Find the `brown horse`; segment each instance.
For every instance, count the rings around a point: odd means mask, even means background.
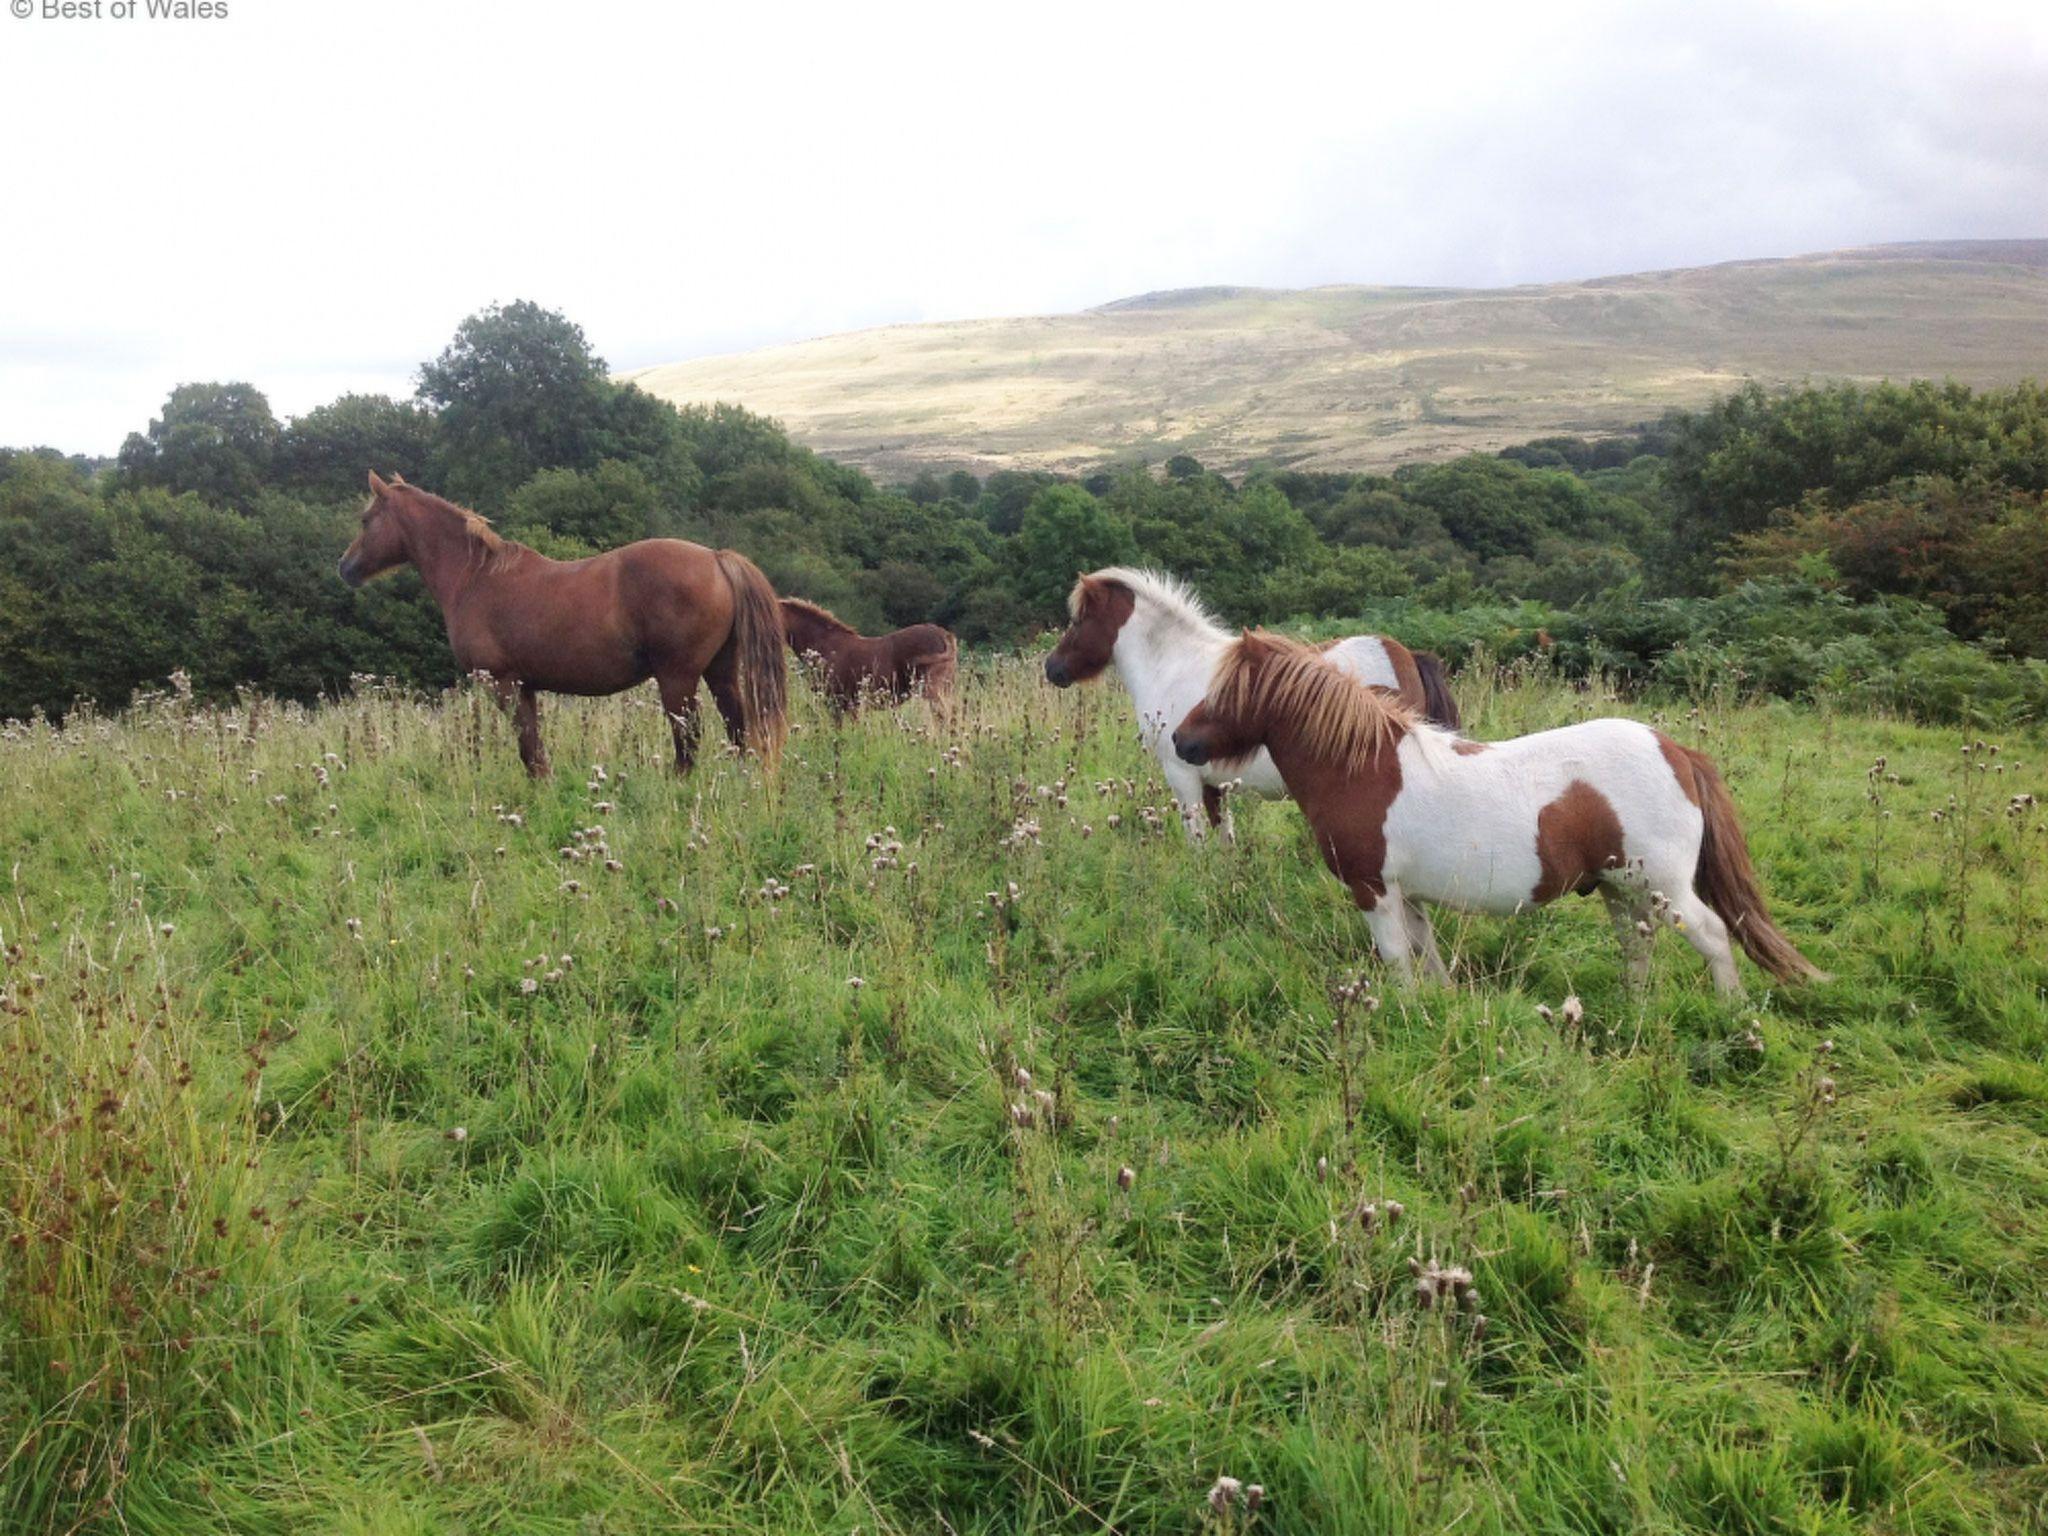
[[[672,726],[678,772],[691,768],[698,734],[697,691],[700,678],[708,682],[730,738],[775,763],[786,731],[786,677],[774,591],[761,572],[741,555],[671,539],[646,540],[582,560],[559,562],[497,534],[483,517],[395,478],[390,484],[373,472],[360,531],[339,564],[340,577],[353,587],[409,561],[440,605],[455,658],[467,671],[487,673],[516,718],[522,762],[536,778],[550,771],[539,729],[538,692],[610,695],[654,677]]]
[[[920,691],[937,708],[943,708],[951,697],[957,669],[957,642],[951,632],[935,624],[918,624],[877,637],[865,637],[824,608],[807,601],[784,597],[779,602],[788,643],[800,657],[816,655],[826,698],[836,713],[856,710],[864,695],[884,697],[898,704]]]

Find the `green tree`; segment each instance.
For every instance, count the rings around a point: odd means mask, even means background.
[[[1009,552],[1013,589],[1032,614],[1048,620],[1063,612],[1064,601],[1076,578],[1092,569],[1135,560],[1138,548],[1129,522],[1078,485],[1054,485],[1039,492],[1027,506]]]
[[[146,432],[129,434],[120,451],[118,465],[125,484],[194,493],[219,504],[249,501],[266,484],[281,432],[266,397],[249,383],[186,383],[172,390],[161,415],[151,421]]]
[[[447,349],[420,369],[419,396],[436,409],[438,433],[432,483],[443,495],[491,513],[502,509],[513,490],[544,468],[593,469],[607,458],[640,464],[651,480],[675,491],[689,447],[673,409],[638,390],[613,384],[581,329],[558,313],[524,300],[465,318]]]
[[[537,529],[569,539],[585,550],[602,551],[651,537],[670,536],[679,524],[664,508],[660,495],[645,474],[635,465],[608,459],[589,472],[563,468],[542,470],[511,495],[504,518],[506,531],[520,538]]]
[[[282,431],[276,456],[274,481],[279,487],[320,498],[348,499],[364,494],[367,470],[400,475],[427,484],[434,441],[435,418],[417,403],[396,401],[385,395],[348,394],[292,420]]]

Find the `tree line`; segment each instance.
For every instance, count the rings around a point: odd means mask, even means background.
[[[283,423],[248,382],[181,384],[108,463],[38,449],[0,450],[0,718],[63,710],[84,698],[114,703],[182,668],[209,695],[244,686],[311,699],[369,673],[431,688],[454,680],[437,613],[411,574],[351,592],[333,574],[363,500],[366,469],[394,472],[491,516],[507,534],[563,558],[661,535],[744,549],[783,591],[821,602],[870,630],[935,619],[972,644],[1013,644],[1058,621],[1075,572],[1139,560],[1186,576],[1229,621],[1273,623],[1398,610],[1415,616],[1522,613],[1530,631],[1575,631],[1595,612],[1611,630],[1654,610],[1685,639],[1681,604],[1738,588],[1840,617],[1881,601],[1977,644],[1982,654],[2048,657],[2048,397],[2038,385],[1978,392],[1954,385],[1823,385],[1775,394],[1751,386],[1709,407],[1596,441],[1563,436],[1384,474],[1262,469],[1234,483],[1187,455],[1070,478],[1030,472],[925,474],[891,488],[795,444],[777,424],[732,405],[674,407],[611,377],[579,326],[534,304],[514,303],[473,314],[418,375],[414,399],[351,394]]]

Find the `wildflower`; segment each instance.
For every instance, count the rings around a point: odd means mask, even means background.
[[[176,928],[175,924],[167,921],[159,924],[159,931],[162,936],[167,937],[174,935]]]
[[[1218,1477],[1207,1496],[1207,1500],[1212,1510],[1220,1514],[1235,1504],[1243,1492],[1241,1480],[1225,1475]]]
[[[467,1141],[469,1133],[465,1126],[457,1125],[445,1134],[447,1139],[458,1143]]]
[[[539,984],[533,977],[526,977],[521,979],[519,989],[522,995],[530,996],[537,992]]]
[[[1319,1156],[1316,1165],[1316,1175],[1318,1182],[1327,1182],[1329,1171],[1329,1162],[1327,1156]]]
[[[1265,1500],[1266,1491],[1262,1484],[1253,1483],[1245,1486],[1244,1490],[1247,1510],[1252,1511],[1258,1510]]]
[[[862,977],[856,975],[848,978],[847,983],[852,990],[857,993],[865,987],[866,983]]]
[[[1136,1177],[1135,1170],[1128,1165],[1120,1166],[1116,1179],[1117,1184],[1120,1190],[1127,1192],[1132,1188]]]
[[[1583,1018],[1584,1010],[1581,1001],[1574,993],[1566,998],[1560,1009],[1560,1016],[1568,1026],[1577,1027]]]
[[[1020,1066],[1014,1070],[1014,1080],[1017,1087],[1029,1090],[1032,1082],[1032,1076],[1027,1068]]]

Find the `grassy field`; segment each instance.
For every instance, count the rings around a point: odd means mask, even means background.
[[[1489,290],[1336,286],[1304,290],[1206,289],[1142,296],[1078,314],[894,326],[640,370],[629,378],[675,403],[733,401],[782,420],[801,442],[894,481],[928,468],[1088,470],[1107,460],[1192,454],[1232,475],[1258,464],[1327,469],[1384,469],[1561,433],[1597,434],[1633,426],[1675,407],[1698,407],[1752,379],[1779,385],[1821,378],[1952,377],[1981,386],[2038,376],[2048,340],[2048,240],[1886,246],[1794,258]]]
[[[483,698],[422,702],[372,687],[334,707],[203,710],[174,699],[0,739],[0,1526],[8,1531],[481,1532],[2023,1532],[2048,1522],[2048,882],[2044,815],[2014,797],[2048,788],[2037,735],[1993,743],[1823,708],[1664,703],[1663,718],[1725,765],[1782,923],[1839,981],[1721,1004],[1688,946],[1667,935],[1648,996],[1628,997],[1598,903],[1456,925],[1461,988],[1390,995],[1291,806],[1258,807],[1238,847],[1188,848],[1134,744],[1120,692],[1047,690],[1026,661],[977,662],[964,677],[965,719],[939,732],[919,708],[836,731],[808,701],[779,786],[728,757],[677,783],[652,696],[550,709],[556,781],[530,786]],[[1628,706],[1527,673],[1469,672],[1459,686],[1477,734],[1503,735]],[[1475,1300],[1419,1306],[1411,1264],[1470,1269]]]

